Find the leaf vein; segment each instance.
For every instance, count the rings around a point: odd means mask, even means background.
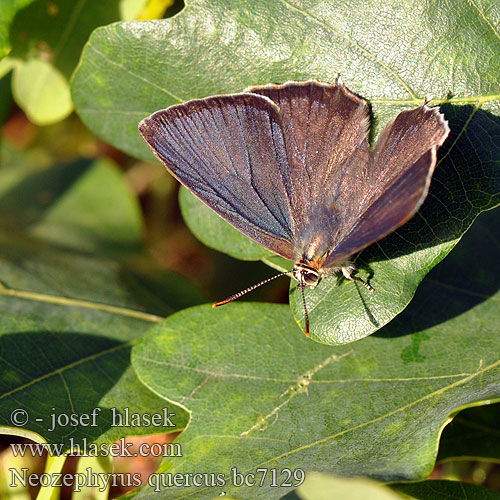
[[[89,48],[104,59],[104,60],[110,64],[118,67],[125,72],[143,82],[148,84],[164,93],[175,100],[179,103],[183,103],[183,99],[182,99],[163,87],[160,86],[144,77],[133,72],[125,66],[107,57],[93,45],[89,42]]]
[[[0,283],[0,295],[10,296],[23,299],[49,303],[71,307],[80,307],[108,312],[113,314],[117,314],[155,323],[162,321],[164,318],[153,314],[123,307],[89,301],[81,299],[77,299],[73,298],[56,296],[48,294],[27,291],[8,288],[4,284]]]
[[[357,47],[377,64],[393,76],[403,87],[407,91],[415,98],[417,98],[417,94],[410,86],[396,71],[379,59],[367,49],[353,40],[347,35],[336,30],[330,25],[312,15],[308,12],[292,5],[286,0],[280,0],[286,7],[299,13],[315,22],[330,31],[335,33],[343,38],[350,44]]]
[[[35,378],[28,382],[0,395],[0,400],[10,396],[33,385],[56,375],[60,375],[66,371],[81,365],[87,362],[95,360],[112,353],[122,349],[131,347],[136,341],[135,338],[134,340],[115,346],[90,355],[68,364]]]

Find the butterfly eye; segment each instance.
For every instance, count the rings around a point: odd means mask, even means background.
[[[319,280],[319,277],[317,273],[308,271],[305,271],[302,275],[304,282],[307,286],[312,286],[316,285]]]

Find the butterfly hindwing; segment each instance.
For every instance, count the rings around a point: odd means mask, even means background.
[[[437,149],[445,140],[449,133],[449,127],[442,114],[435,108],[430,108],[425,105],[418,108],[400,113],[382,132],[373,153],[370,166],[369,189],[359,202],[365,209],[350,232],[332,251],[325,264],[328,267],[347,258],[393,231],[409,220],[422,204],[427,194],[434,169],[436,165]]]

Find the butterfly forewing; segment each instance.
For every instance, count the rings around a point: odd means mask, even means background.
[[[293,234],[291,211],[287,181],[288,167],[282,119],[278,108],[267,97],[251,94],[237,94],[191,101],[182,105],[177,105],[155,113],[141,122],[139,126],[142,135],[155,154],[179,181],[187,187],[203,202],[240,231],[270,250],[289,259],[295,257],[292,246]]]
[[[418,108],[400,113],[382,132],[376,146],[371,162],[368,188],[365,195],[359,199],[360,205],[364,207],[363,213],[350,232],[333,250],[325,264],[326,268],[349,257],[354,253],[382,238],[402,225],[413,216],[425,199],[436,163],[437,149],[444,141],[449,133],[449,127],[443,116],[437,109],[423,106]]]

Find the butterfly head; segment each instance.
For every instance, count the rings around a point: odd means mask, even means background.
[[[298,282],[301,287],[309,287],[314,288],[318,284],[321,279],[321,275],[317,270],[310,266],[302,262],[297,262],[294,267],[292,271],[292,275],[294,279]]]

